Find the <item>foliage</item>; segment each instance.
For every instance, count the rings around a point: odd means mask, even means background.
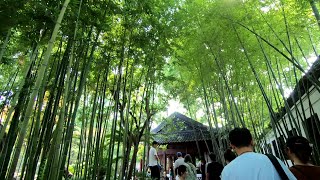
[[[1,179],[9,179],[18,174],[20,178],[31,179],[62,179],[67,168],[73,173],[75,179],[129,179],[135,174],[135,164],[142,159],[146,168],[148,145],[153,136],[150,132],[152,122],[161,121],[160,112],[164,110],[169,99],[175,98],[181,101],[193,119],[200,110],[206,113],[199,120],[220,131],[219,137],[223,137],[228,130],[236,126],[246,126],[254,130],[256,137],[263,137],[267,128],[275,122],[270,116],[286,105],[284,100],[300,78],[312,63],[310,59],[318,56],[319,28],[315,17],[314,4],[295,0],[238,1],[234,0],[211,1],[205,0],[186,0],[180,1],[162,0],[121,1],[105,0],[94,1],[78,0],[74,1],[51,0],[29,1],[5,0],[0,2],[0,106],[4,127],[0,134],[0,138],[4,143],[0,156]],[[319,85],[318,81],[309,77],[315,85]],[[222,145],[219,138],[215,145]],[[60,24],[58,17],[62,18],[61,12],[64,16]]]

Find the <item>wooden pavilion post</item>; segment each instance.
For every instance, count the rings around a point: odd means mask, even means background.
[[[165,160],[164,165],[165,167],[164,168],[165,172],[167,172],[167,156],[166,152],[164,152],[164,156]],[[166,174],[167,173],[165,173],[165,174]]]

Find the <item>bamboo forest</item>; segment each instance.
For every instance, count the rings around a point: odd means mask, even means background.
[[[196,144],[191,151],[198,160],[206,152],[214,152],[223,164],[223,153],[229,146],[228,134],[234,127],[247,127],[255,140],[255,152],[272,153],[289,165],[289,161],[282,149],[287,138],[292,135],[302,135],[312,143],[313,151],[311,160],[313,164],[320,165],[320,80],[320,13],[320,1],[316,0],[94,0],[0,0],[0,179],[52,180],[69,179],[79,180],[150,179],[148,166],[149,150],[154,140],[162,139],[159,148],[163,153],[163,169],[168,172],[170,142],[170,130],[180,124],[172,119],[177,118],[185,129],[183,122],[191,121],[208,133],[195,138]],[[188,145],[186,136],[171,138]]]

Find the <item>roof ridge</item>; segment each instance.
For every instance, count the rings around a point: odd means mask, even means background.
[[[178,115],[183,117],[186,119],[182,119],[186,121],[184,122],[192,123],[196,123],[197,127],[202,126],[200,127],[206,128],[208,127],[204,125],[198,121],[196,121],[196,120],[189,117],[185,115],[178,112],[175,112],[171,115]]]

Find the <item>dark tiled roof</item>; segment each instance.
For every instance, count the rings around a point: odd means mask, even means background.
[[[160,144],[176,143],[181,142],[189,142],[199,140],[197,141],[206,140],[210,140],[210,136],[209,129],[208,127],[192,119],[177,112],[176,112],[171,115],[157,127],[151,131],[155,134],[154,139]]]
[[[310,76],[314,79],[318,80],[320,77],[320,55],[315,62],[313,64],[309,70],[298,82],[293,91],[287,99],[286,101],[291,109],[291,107],[293,107],[296,102],[300,100],[300,95],[303,96],[313,85],[309,78],[310,78]],[[276,115],[277,117],[277,119],[281,119],[286,113],[286,108],[284,107],[282,107]]]

